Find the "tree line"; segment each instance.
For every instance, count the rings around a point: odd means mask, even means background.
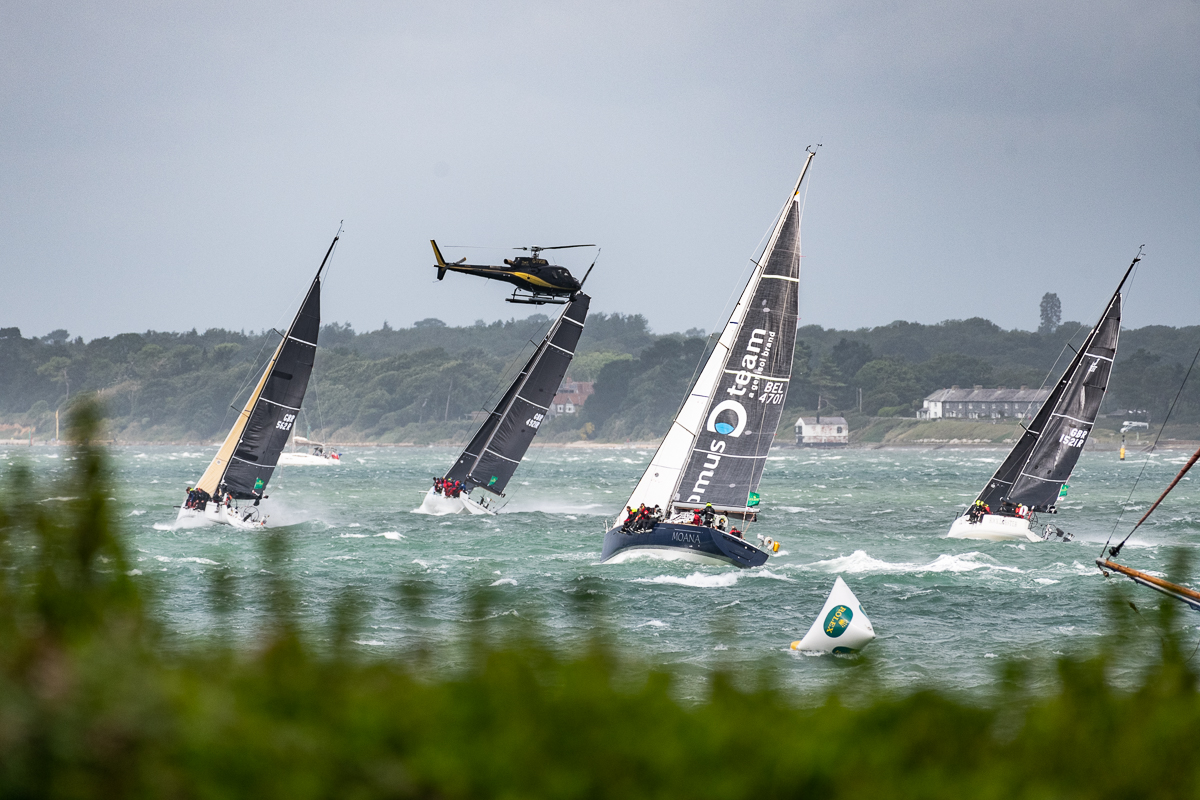
[[[104,402],[112,435],[123,440],[210,441],[224,434],[279,337],[276,332],[209,331],[129,333],[86,341],[61,329],[41,337],[23,337],[17,328],[0,328],[0,436],[52,436],[54,412],[79,397],[97,395]],[[471,415],[492,404],[552,321],[546,314],[535,314],[526,318],[454,327],[435,319],[359,333],[346,323],[329,323],[321,329],[316,367],[298,431],[333,441],[432,442],[462,439],[474,424]],[[859,411],[865,415],[912,416],[930,392],[952,386],[1040,386],[1060,373],[1087,332],[1085,324],[1044,319],[1038,331],[1005,330],[985,319],[975,318],[926,325],[901,321],[872,328],[838,330],[809,325],[799,328],[784,424],[803,412]],[[570,373],[577,380],[595,381],[595,392],[579,414],[559,417],[543,427],[542,439],[644,440],[664,434],[712,340],[701,331],[654,335],[641,315],[591,314]],[[1117,362],[1103,410],[1144,410],[1152,423],[1163,420],[1200,345],[1200,327],[1149,326],[1122,332]],[[1181,395],[1172,420],[1200,422],[1200,389],[1192,381]]]

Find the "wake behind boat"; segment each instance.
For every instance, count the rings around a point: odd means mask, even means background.
[[[1066,484],[1092,429],[1106,391],[1117,349],[1121,318],[1121,290],[1141,256],[1130,265],[1101,317],[1013,449],[968,510],[954,520],[947,537],[979,540],[1036,542],[1071,539],[1071,535],[1054,525],[1039,523],[1037,513],[1056,513],[1056,502],[1066,494]]]
[[[794,189],[777,219],[773,232],[712,352],[627,504],[628,518],[605,533],[601,562],[618,562],[650,552],[662,557],[746,567],[762,566],[770,552],[750,544],[735,526],[723,531],[719,519],[754,521],[759,503],[757,488],[781,417],[791,372],[797,326],[800,259],[801,186],[814,154],[810,150]]]
[[[434,486],[427,493],[416,513],[441,515],[464,512],[475,514],[496,514],[495,509],[485,493],[500,497],[546,417],[551,403],[566,374],[584,327],[591,297],[580,292],[574,295],[494,409],[490,412],[456,462],[443,477],[434,479]],[[470,497],[475,488],[481,489],[479,498]]]
[[[177,524],[200,520],[246,528],[258,527],[265,524],[259,505],[298,415],[313,368],[320,325],[321,276],[340,237],[340,230],[330,246],[293,321],[273,353],[250,396],[213,460],[195,486],[189,489],[187,500],[179,512]]]

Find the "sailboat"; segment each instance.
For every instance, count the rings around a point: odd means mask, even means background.
[[[459,489],[438,491],[437,486],[429,490],[416,512],[437,515],[465,512],[478,515],[497,513],[487,496],[504,497],[504,491],[549,412],[549,408],[570,364],[585,323],[590,303],[589,295],[577,292],[568,303],[494,409],[488,415],[454,464],[437,485],[462,484]],[[478,497],[470,496],[477,487],[481,491]]]
[[[1140,254],[1130,265],[1096,325],[1092,329],[1052,391],[1033,418],[1017,443],[969,509],[954,520],[947,537],[979,540],[1035,542],[1070,539],[1069,535],[1053,524],[1040,525],[1038,513],[1056,513],[1056,502],[1066,494],[1066,485],[1092,429],[1106,391],[1117,349],[1121,318],[1121,290],[1135,266],[1140,260]]]
[[[322,442],[318,442],[302,436],[296,435],[292,438],[292,451],[281,453],[276,466],[324,466],[341,464],[341,454],[332,450],[326,450],[326,445]],[[299,451],[295,448],[299,445],[310,449],[305,452]]]
[[[293,321],[281,339],[244,406],[214,458],[181,507],[177,522],[199,519],[242,527],[255,527],[266,524],[258,503],[266,497],[265,490],[295,424],[313,368],[320,325],[321,277],[340,237],[340,229],[328,250]]]
[[[627,508],[661,509],[661,513],[639,522],[614,525],[604,536],[601,562],[619,562],[643,554],[693,561],[748,567],[761,566],[768,558],[768,550],[760,549],[733,532],[693,523],[698,510],[742,521],[754,520],[759,503],[758,486],[782,413],[791,372],[797,326],[800,261],[801,186],[815,152],[810,149],[798,179],[776,221],[766,245],[712,351],[676,415],[669,430],[627,502]]]

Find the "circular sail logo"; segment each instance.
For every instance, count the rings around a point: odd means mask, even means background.
[[[713,407],[708,417],[706,429],[711,432],[715,432],[725,436],[739,437],[745,427],[747,418],[746,410],[741,404],[733,400],[726,400]]]
[[[851,609],[844,605],[838,605],[831,609],[824,622],[823,629],[826,635],[832,638],[836,638],[843,634],[848,627],[853,617],[853,613]]]

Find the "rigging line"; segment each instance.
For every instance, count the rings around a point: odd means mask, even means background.
[[[488,413],[477,425],[472,425],[463,430],[459,430],[452,441],[452,446],[456,448],[464,446],[472,438],[482,425],[488,422],[498,399],[498,395],[502,395],[513,382],[520,370],[533,354],[526,355],[531,344],[535,352],[539,345],[534,344],[532,340],[527,340],[514,357],[503,369],[497,382],[486,397],[478,410]],[[554,320],[550,320],[549,324],[553,325]]]
[[[693,372],[688,384],[689,389],[677,407],[674,417],[677,417],[690,397],[701,370],[711,357],[723,334],[733,313],[755,270],[760,268],[764,252],[780,223],[780,219],[787,213],[789,204],[794,201],[794,194],[783,206],[781,210],[757,242],[752,252],[758,254],[749,258],[748,264],[744,265],[720,310],[713,326],[710,326],[704,347],[694,367]],[[747,277],[748,268],[752,273]]]
[[[1146,457],[1127,499],[1122,505],[1116,521],[1105,545],[1101,552],[1101,556],[1103,557],[1120,522],[1126,507],[1129,503],[1135,490],[1143,475],[1151,457],[1155,450],[1168,421],[1193,369],[1200,358],[1200,347],[1197,351],[1169,408],[1166,416],[1154,441],[1150,447],[1146,452]],[[1122,540],[1114,549],[1107,551],[1114,557],[1116,557],[1130,537],[1149,513],[1149,510],[1147,513]],[[1176,480],[1188,469],[1195,460],[1194,457],[1185,467]],[[1165,498],[1166,491],[1163,495]],[[1162,497],[1158,499],[1161,501]],[[1152,506],[1150,512],[1154,507]]]
[[[263,338],[259,350],[252,359],[247,360],[248,366],[246,374],[225,411],[221,428],[228,428],[228,414],[231,409],[240,413],[242,409],[234,404],[250,384],[255,376],[265,369],[266,362],[259,368],[258,363],[269,340],[265,331],[259,335]]]
[[[1084,330],[1090,330],[1085,323],[1081,323],[1079,328],[1066,340],[1062,348],[1043,379],[1038,391],[1044,390],[1051,377],[1057,372],[1057,365],[1066,351],[1074,337]],[[1023,432],[1027,432],[1029,427],[1024,423],[1027,419],[1031,421],[1038,411],[1033,411],[1034,402],[1030,401],[1017,421],[1017,427]],[[1022,437],[1021,433],[1014,431],[1015,438],[1019,442]],[[1041,405],[1037,407],[1040,412]]]

